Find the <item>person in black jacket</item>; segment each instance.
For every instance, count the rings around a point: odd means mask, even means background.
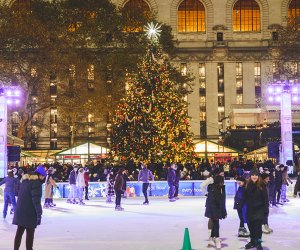
[[[241,202],[243,198],[245,190],[245,187],[246,181],[244,177],[238,177],[237,179],[238,189],[235,195],[234,200],[234,209],[236,209],[240,220],[240,224],[238,232],[238,237],[249,237],[250,235],[246,228],[245,229],[246,215],[246,207],[244,203],[242,207],[241,204]]]
[[[297,179],[294,189],[294,197],[296,198],[299,193],[299,195],[300,198],[300,194],[299,191],[300,193],[300,172],[299,170]]]
[[[121,197],[124,191],[123,189],[124,181],[122,173],[123,173],[124,169],[122,168],[120,168],[115,178],[114,187],[115,192],[116,196],[115,204],[116,204],[115,210],[119,211],[123,211],[125,209],[121,207]]]
[[[36,226],[41,224],[42,206],[41,207],[42,187],[42,182],[46,176],[46,172],[43,166],[39,166],[34,173],[30,174],[25,174],[22,178],[22,182],[21,184],[15,211],[13,221],[12,223],[18,226],[15,237],[14,242],[14,250],[18,250],[20,247],[23,233],[26,229],[26,250],[32,250],[35,230]]]
[[[224,182],[224,177],[219,175],[217,175],[214,179],[214,183],[209,185],[208,186],[208,194],[207,198],[206,203],[205,217],[210,218],[212,221],[212,226],[211,237],[210,237],[208,246],[214,246],[214,243],[216,244],[215,246],[217,249],[221,249],[221,242],[219,234],[219,227],[220,229],[219,221],[220,219],[224,219],[227,217],[226,204],[226,196]]]
[[[276,204],[282,205],[284,204],[280,203],[281,192],[282,190],[283,178],[284,165],[282,164],[278,165],[280,166],[276,166],[275,171],[275,181],[276,197]]]
[[[247,222],[250,233],[250,242],[245,245],[245,249],[248,249],[256,247],[257,250],[261,250],[263,249],[261,245],[262,237],[262,227],[263,221],[265,217],[269,212],[268,194],[267,191],[266,186],[259,175],[259,172],[254,168],[250,173],[250,177],[246,186],[242,203],[243,204],[245,203],[247,208],[246,213]]]

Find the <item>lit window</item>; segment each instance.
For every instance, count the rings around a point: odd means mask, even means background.
[[[288,18],[292,19],[299,18],[300,16],[300,0],[292,0],[289,5],[288,14]]]
[[[206,28],[205,17],[205,9],[203,4],[198,0],[186,0],[182,1],[178,8],[178,32],[205,32]]]
[[[187,64],[185,63],[181,63],[180,69],[181,73],[182,76],[186,76],[187,74]]]
[[[88,76],[88,80],[89,80],[93,81],[94,79],[94,65],[90,64],[87,69]]]
[[[76,68],[74,64],[72,64],[71,66],[70,64],[69,70],[70,76],[71,78],[75,78],[75,75],[76,71],[75,70]]]
[[[258,3],[254,0],[238,0],[235,4],[233,8],[233,31],[260,31],[260,9]]]
[[[238,94],[237,97],[237,104],[243,104],[243,94]]]

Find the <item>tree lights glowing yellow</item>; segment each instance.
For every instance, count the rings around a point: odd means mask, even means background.
[[[121,160],[126,160],[131,159],[156,162],[159,161],[188,161],[192,158],[194,150],[187,111],[187,104],[178,92],[178,84],[170,79],[170,75],[172,67],[167,60],[167,57],[163,55],[160,46],[154,41],[158,38],[152,34],[150,38],[147,32],[150,41],[149,46],[145,55],[138,66],[139,71],[137,75],[132,76],[128,79],[126,96],[119,103],[115,114],[112,135],[112,149]],[[153,24],[148,27],[159,27]]]

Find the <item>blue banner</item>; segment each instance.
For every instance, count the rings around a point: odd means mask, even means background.
[[[185,196],[201,196],[203,195],[200,189],[200,184],[201,186],[202,181],[180,181],[179,186],[179,194]],[[169,189],[168,183],[165,181],[155,181],[150,183],[148,190],[148,196],[167,196]],[[98,197],[106,197],[106,182],[89,182],[89,197],[95,198]],[[139,197],[143,196],[142,187],[142,182],[131,181],[133,182],[127,182],[126,192],[128,197]],[[60,189],[54,189],[54,198],[67,198],[70,191],[70,187],[68,183],[57,183]],[[232,180],[233,181],[225,181],[226,191],[227,196],[234,196],[237,189],[237,185],[236,181]]]

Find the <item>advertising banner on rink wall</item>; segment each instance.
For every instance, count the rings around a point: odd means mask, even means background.
[[[200,187],[202,181],[180,181],[179,186],[179,195],[184,196],[203,196]],[[148,190],[148,196],[168,196],[169,187],[167,181],[155,181],[150,183]],[[89,182],[89,197],[95,198],[98,197],[106,197],[106,182]],[[143,197],[142,186],[142,182],[133,181],[131,182],[127,182],[126,193],[128,197]],[[54,194],[54,198],[68,198],[70,190],[70,187],[68,183],[58,183],[59,189],[53,189]],[[237,185],[236,181],[232,180],[225,180],[226,192],[226,196],[234,196],[237,189]],[[293,193],[295,184],[295,179],[292,184],[287,187],[287,195],[292,197]],[[0,187],[0,200],[3,200],[3,193],[4,185]]]
[[[184,196],[203,196],[202,191],[201,193],[200,185],[203,181],[180,181],[179,186],[179,195]],[[149,187],[147,192],[149,196],[168,196],[169,188],[167,181],[153,181],[155,182],[150,182]],[[89,182],[89,197],[106,197],[106,182]],[[132,181],[131,182],[127,182],[126,187],[126,193],[128,197],[143,197],[142,186],[142,182]],[[70,190],[70,187],[68,183],[57,183],[59,190],[54,188],[54,198],[68,198]],[[229,196],[234,196],[236,192],[237,188],[236,181],[232,180],[233,181],[225,181],[226,189],[226,194]]]

